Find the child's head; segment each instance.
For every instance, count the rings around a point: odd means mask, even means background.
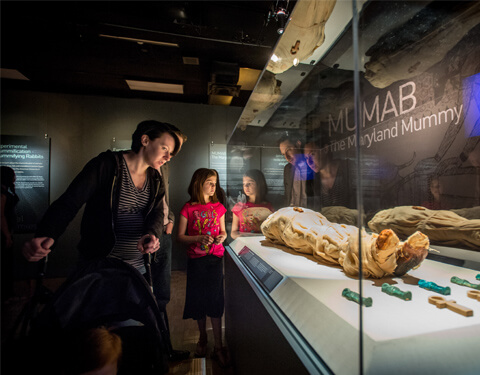
[[[440,198],[443,193],[443,187],[440,181],[440,176],[438,175],[432,175],[434,176],[430,176],[428,180],[429,184],[429,199],[433,201],[438,200],[440,200]]]
[[[268,190],[265,178],[263,174],[260,170],[256,169],[250,169],[245,172],[243,176],[243,189],[245,194],[248,198],[248,201],[251,201],[253,203],[261,203],[265,201]]]
[[[218,202],[218,199],[216,191],[217,183],[217,174],[215,170],[204,168],[200,168],[195,171],[192,177],[190,184],[188,188],[188,193],[191,197],[190,202],[197,202],[203,204],[210,202]]]
[[[70,333],[68,339],[70,345],[66,345],[64,358],[65,364],[63,373],[72,375],[83,374],[116,374],[118,369],[118,365],[122,352],[122,342],[121,337],[104,327],[93,328]]]

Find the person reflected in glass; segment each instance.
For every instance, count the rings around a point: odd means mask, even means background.
[[[288,163],[284,168],[285,205],[290,206],[307,207],[311,207],[313,203],[313,181],[314,175],[313,171],[306,162],[303,149],[304,145],[300,136],[296,134],[288,133],[283,136],[279,139],[278,144],[280,151]]]
[[[443,190],[443,186],[438,175],[434,175],[429,177],[428,182],[428,196],[427,200],[422,203],[423,207],[434,210],[445,210],[451,208],[444,196]]]
[[[304,154],[306,161],[309,166],[315,173],[314,182],[314,201],[313,208],[319,212],[322,208],[332,206],[341,206],[349,208],[355,208],[355,191],[349,189],[349,170],[348,161],[334,158],[329,142],[328,137],[319,138],[315,139],[310,139],[306,144],[304,148]]]
[[[274,210],[272,204],[266,200],[268,189],[264,175],[259,169],[250,169],[245,172],[243,176],[243,192],[246,197],[246,202],[238,202],[232,209],[233,215],[231,231],[231,237],[235,239],[242,236],[261,233],[260,227],[263,222]]]

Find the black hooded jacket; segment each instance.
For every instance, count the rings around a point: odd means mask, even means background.
[[[35,237],[52,237],[56,242],[84,204],[86,204],[81,224],[81,237],[78,248],[83,260],[97,259],[105,257],[111,252],[115,243],[114,224],[117,210],[121,185],[120,170],[120,159],[122,152],[113,152],[109,150],[100,154],[88,162],[83,169],[75,178],[64,193],[54,202],[50,206],[37,227]],[[147,168],[147,178],[152,193],[144,224],[144,234],[151,234],[160,238],[163,232],[163,198],[165,191],[163,181],[158,171],[152,168]]]

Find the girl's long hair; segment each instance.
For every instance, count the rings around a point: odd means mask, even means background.
[[[244,177],[248,177],[252,179],[256,182],[257,188],[257,192],[255,200],[256,201],[252,203],[259,204],[265,202],[266,202],[266,196],[268,192],[268,189],[264,175],[260,170],[256,169],[249,169],[251,170],[247,170],[244,174]]]
[[[220,182],[220,177],[217,170],[215,169],[211,169],[216,173],[217,179],[217,181],[215,195],[216,195],[219,202],[226,207],[227,205],[226,198],[226,194],[223,188],[221,187]]]
[[[197,202],[201,204],[206,204],[204,197],[203,190],[203,185],[208,178],[214,176],[218,178],[217,174],[214,170],[206,168],[198,168],[194,173],[188,188],[188,193],[190,197],[189,203]],[[218,184],[218,180],[215,192],[210,201],[214,203],[218,202],[217,192]]]

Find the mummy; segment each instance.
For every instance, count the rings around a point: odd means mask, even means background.
[[[387,276],[402,276],[412,269],[418,268],[427,255],[429,247],[429,238],[420,232],[415,232],[403,243],[391,229],[385,229],[378,234],[374,233],[370,234],[354,226],[329,222],[323,215],[310,209],[294,207],[285,207],[272,214],[263,222],[261,229],[267,240],[273,243],[283,245],[293,249],[298,252],[311,255],[322,263],[341,266],[346,274],[350,276],[355,276],[359,275],[360,258],[362,263],[362,273],[364,277],[381,278]],[[362,249],[361,258],[359,255],[360,245]]]

